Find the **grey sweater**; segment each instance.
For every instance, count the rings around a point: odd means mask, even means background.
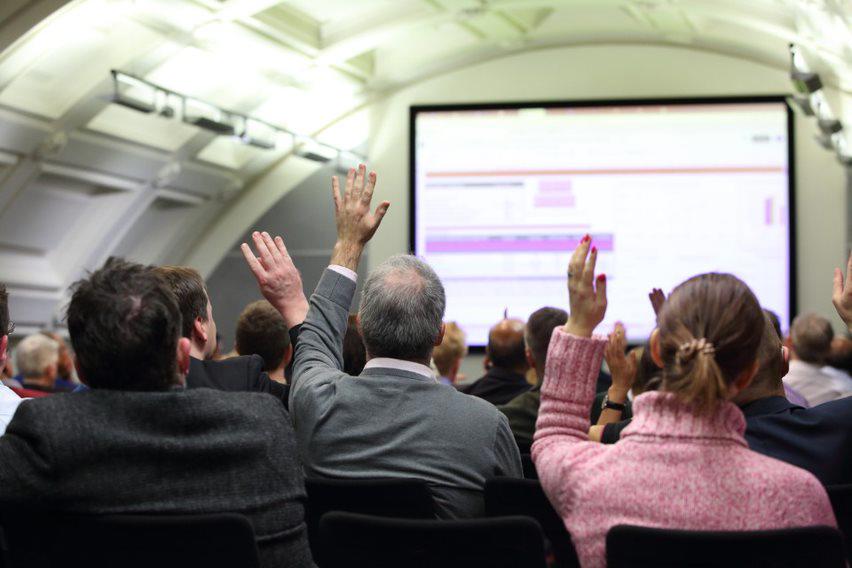
[[[419,478],[429,483],[442,518],[462,518],[483,514],[483,490],[486,479],[498,476],[523,477],[520,456],[506,418],[486,401],[460,393],[454,388],[418,374],[389,368],[369,368],[356,378],[342,372],[342,344],[356,283],[334,271],[326,270],[310,300],[310,308],[300,333],[295,355],[294,374],[290,394],[290,408],[300,452],[307,477],[344,478]]]
[[[247,516],[255,531],[262,567],[312,568],[304,521],[304,484],[295,453],[295,444],[289,419],[280,401],[263,393],[227,393],[204,388],[161,392],[124,392],[96,389],[81,393],[61,394],[22,402],[0,443],[0,506],[41,507],[51,511],[84,514],[189,514],[236,512]]]

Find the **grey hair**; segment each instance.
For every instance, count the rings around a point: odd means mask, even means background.
[[[829,353],[831,344],[834,334],[831,324],[827,319],[814,313],[805,313],[796,317],[792,323],[790,330],[791,343],[794,351],[799,358],[806,362],[823,365]]]
[[[50,364],[57,365],[59,354],[59,344],[54,340],[41,334],[35,334],[26,337],[18,345],[16,351],[16,363],[19,371],[25,378],[42,376]]]
[[[446,305],[446,298],[444,288],[438,276],[429,265],[412,255],[397,255],[389,258],[369,274],[363,288],[359,312],[361,329],[365,346],[370,357],[387,357],[409,360],[425,360],[429,358],[440,331]]]

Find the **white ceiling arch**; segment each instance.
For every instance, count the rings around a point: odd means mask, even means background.
[[[110,68],[125,71],[164,87],[347,148],[361,148],[369,135],[364,109],[403,88],[451,71],[502,57],[557,47],[608,44],[668,45],[729,55],[780,69],[789,66],[788,43],[800,45],[811,67],[842,96],[831,103],[847,122],[852,121],[852,0],[28,0],[6,0],[0,7],[0,279],[8,281],[20,302],[23,329],[49,324],[58,317],[66,285],[111,254],[125,254],[146,262],[181,261],[199,242],[210,247],[209,233],[220,222],[245,209],[270,173],[294,163],[288,183],[295,184],[311,171],[310,164],[292,156],[292,144],[280,139],[275,150],[260,149],[156,113],[144,114],[111,103]],[[220,238],[215,246],[230,246]]]

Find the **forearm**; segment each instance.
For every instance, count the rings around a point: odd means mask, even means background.
[[[541,403],[532,450],[532,455],[543,487],[552,495],[558,494],[565,486],[565,478],[605,447],[589,442],[589,412],[595,393],[594,387],[606,343],[604,339],[575,337],[558,328],[551,339],[542,391]]]
[[[330,264],[342,266],[356,272],[365,245],[346,239],[338,239],[333,249]]]
[[[620,421],[624,418],[624,411],[610,408],[604,408],[600,414],[596,424],[601,426]],[[618,404],[625,405],[628,399],[627,392],[623,389],[613,386],[608,390],[607,399],[610,402]]]

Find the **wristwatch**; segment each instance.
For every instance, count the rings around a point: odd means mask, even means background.
[[[601,410],[612,409],[623,413],[626,407],[626,405],[622,403],[617,403],[610,401],[608,393],[606,393],[601,405]]]

